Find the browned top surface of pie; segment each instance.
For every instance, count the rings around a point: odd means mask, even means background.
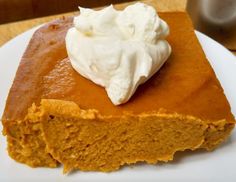
[[[172,54],[161,70],[157,73],[147,82],[139,87],[131,99],[125,104],[118,106],[113,105],[106,94],[105,89],[84,78],[74,71],[68,59],[64,41],[65,35],[69,27],[71,27],[72,18],[68,18],[57,20],[46,25],[41,28],[34,34],[22,59],[13,84],[9,94],[3,118],[5,120],[23,119],[28,109],[33,103],[39,104],[42,98],[66,100],[73,101],[79,105],[82,109],[96,109],[103,115],[114,115],[118,116],[125,112],[130,112],[136,114],[164,109],[167,112],[191,115],[206,120],[217,120],[221,119],[234,120],[228,103],[221,87],[201,48],[193,30],[191,22],[187,14],[182,12],[160,13],[160,17],[164,19],[170,26],[170,33],[168,40],[172,48]]]

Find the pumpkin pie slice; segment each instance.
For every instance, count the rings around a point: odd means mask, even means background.
[[[135,163],[139,161],[144,161],[151,164],[155,164],[159,161],[171,161],[176,151],[193,150],[201,148],[212,150],[228,137],[235,124],[235,120],[231,112],[230,107],[222,88],[206,58],[194,32],[192,24],[187,14],[182,12],[173,12],[171,13],[159,13],[160,17],[166,21],[170,28],[170,34],[167,39],[172,47],[172,54],[162,68],[148,81],[140,86],[131,99],[125,104],[118,106],[113,105],[106,94],[105,89],[84,78],[73,69],[67,55],[65,44],[65,36],[67,31],[72,25],[72,18],[65,18],[48,23],[35,32],[22,58],[12,86],[10,90],[2,120],[5,134],[7,138],[9,155],[17,161],[33,167],[41,166],[50,167],[55,167],[60,163],[64,165],[64,173],[77,169],[88,171],[92,170],[105,171],[111,171],[119,169],[122,165]]]

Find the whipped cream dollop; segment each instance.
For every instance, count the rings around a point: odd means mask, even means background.
[[[142,84],[149,79],[152,75],[156,73],[168,58],[171,52],[171,47],[165,39],[169,32],[169,28],[165,21],[159,18],[154,8],[142,3],[137,3],[127,7],[122,11],[115,10],[112,5],[96,12],[92,9],[80,8],[80,15],[74,18],[74,26],[68,30],[66,37],[66,46],[69,58],[73,67],[78,73],[97,84],[105,88],[109,97],[113,104],[118,105],[127,102],[134,93],[140,84]]]

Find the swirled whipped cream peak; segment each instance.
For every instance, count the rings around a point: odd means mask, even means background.
[[[145,82],[160,69],[171,53],[171,47],[165,39],[169,32],[168,25],[157,14],[154,8],[142,3],[137,3],[127,7],[121,11],[114,9],[112,5],[96,12],[92,9],[80,8],[80,15],[74,18],[73,27],[68,30],[66,37],[66,46],[69,58],[74,69],[84,77],[105,88],[108,96],[114,105],[118,105],[127,102],[135,92],[139,85]]]

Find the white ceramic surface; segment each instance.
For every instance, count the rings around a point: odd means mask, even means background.
[[[201,151],[177,153],[174,161],[169,163],[161,163],[157,165],[153,165],[139,164],[132,167],[124,167],[119,171],[110,173],[90,172],[82,172],[78,171],[67,175],[62,175],[62,168],[51,169],[43,168],[36,168],[34,169],[22,164],[20,164],[11,159],[7,154],[6,147],[6,138],[0,135],[0,182],[17,181],[51,182],[54,181],[60,182],[75,181],[81,182],[98,181],[115,181],[119,182],[132,181],[161,181],[159,182],[168,181],[212,181],[216,182],[219,181],[236,182],[236,174],[235,170],[236,164],[236,132],[233,133],[229,140],[222,145],[216,150],[212,152],[207,152]],[[204,50],[224,89],[233,111],[233,112],[236,117],[236,60],[235,56],[222,46],[208,37],[198,32],[195,32]],[[11,85],[21,57],[36,27],[18,36],[0,48],[0,115],[2,115],[8,91]],[[2,126],[0,123],[0,130],[2,130]]]

